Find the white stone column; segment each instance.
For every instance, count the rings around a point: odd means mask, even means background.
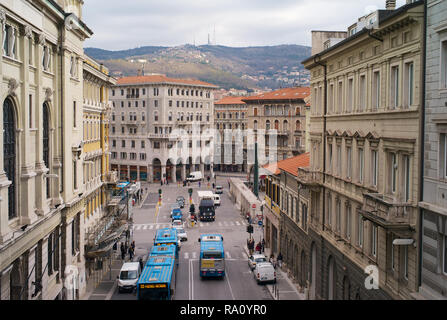
[[[172,178],[172,182],[175,183],[177,182],[176,175],[176,166],[174,165],[173,164],[171,176]]]
[[[163,165],[162,163],[161,168],[161,179],[163,182],[164,183],[165,178],[167,181],[166,170],[166,165]]]
[[[147,167],[147,171],[148,181],[149,183],[153,183],[153,169],[152,165],[148,165]]]
[[[186,164],[183,164],[182,167],[181,175],[182,177],[182,181],[186,180]]]

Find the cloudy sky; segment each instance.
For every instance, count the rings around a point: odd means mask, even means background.
[[[375,9],[384,9],[386,0],[189,0],[84,0],[83,20],[94,32],[93,38],[86,41],[85,47],[96,47],[111,50],[119,50],[145,46],[175,46],[187,43],[199,45],[207,43],[209,33],[211,41],[221,45],[236,47],[290,44],[311,45],[310,30],[345,30],[361,16]],[[397,0],[397,7],[405,4],[406,0]]]

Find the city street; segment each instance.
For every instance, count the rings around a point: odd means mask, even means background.
[[[244,248],[248,234],[246,230],[247,222],[241,216],[228,196],[228,186],[227,179],[223,177],[217,179],[217,184],[224,186],[224,192],[221,196],[222,205],[216,209],[216,220],[212,222],[200,222],[194,227],[187,225],[185,229],[189,240],[182,242],[179,257],[179,264],[177,275],[175,300],[259,300],[272,299],[265,285],[257,285],[247,264],[248,257]],[[162,186],[153,184],[149,186],[149,194],[140,209],[134,207],[133,212],[134,225],[133,230],[133,238],[136,244],[135,261],[141,256],[145,262],[146,256],[152,246],[156,230],[170,226],[170,205],[175,202],[176,197],[182,195],[188,200],[183,212],[185,218],[189,211],[189,202],[188,187],[178,187],[176,183]],[[226,276],[222,279],[207,279],[201,280],[198,271],[200,245],[198,241],[199,235],[204,233],[218,233],[223,235],[226,259]],[[101,285],[108,287],[109,292],[104,291],[104,295],[92,295],[89,299],[135,300],[137,295],[130,293],[118,293],[114,279]],[[198,182],[190,185],[193,190],[193,200],[197,207],[197,190],[207,190],[206,184],[198,188]],[[159,187],[163,189],[163,198],[161,207],[158,214],[156,208]],[[116,263],[112,270],[118,275],[120,265]]]

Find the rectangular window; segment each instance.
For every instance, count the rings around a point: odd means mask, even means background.
[[[326,224],[329,226],[331,226],[332,207],[332,200],[330,194],[327,199],[328,199],[327,207]]]
[[[76,109],[76,101],[74,101],[73,104],[73,127],[76,128],[76,116],[77,118]]]
[[[53,248],[53,234],[50,234],[49,238],[48,239],[48,246],[47,250],[48,254],[48,275],[51,276],[53,272]]]
[[[365,110],[366,108],[366,77],[367,76],[363,75],[361,77],[360,75],[359,92],[359,111],[361,112]]]
[[[336,229],[339,234],[341,230],[341,201],[339,200],[337,200],[336,207]]]
[[[332,144],[329,144],[328,149],[329,154],[328,161],[329,162],[328,165],[328,171],[331,172],[332,170]]]
[[[361,183],[363,183],[364,169],[364,150],[360,148],[358,151],[358,181]]]
[[[73,160],[73,189],[76,190],[77,188],[77,161],[75,160]]]
[[[347,99],[348,99],[346,107],[346,112],[350,113],[353,109],[354,94],[353,81],[354,83],[353,79],[349,79],[348,82],[348,88]]]
[[[404,155],[403,157],[404,173],[404,182],[403,180],[404,186],[404,201],[407,202],[410,200],[410,158],[408,155]]]
[[[363,217],[360,213],[358,216],[358,246],[362,248],[363,246],[363,234],[364,224]]]
[[[154,100],[154,107],[158,107],[158,100]]]
[[[405,107],[409,107],[414,104],[413,103],[413,94],[414,88],[413,90],[414,84],[414,65],[411,61],[411,63],[406,63],[405,66],[405,83],[404,81],[405,86],[404,90],[405,98]]]
[[[336,113],[338,113],[342,112],[343,108],[343,83],[341,82],[339,82],[338,87],[338,103]]]
[[[391,68],[391,108],[397,108],[399,104],[399,66],[395,66]]]
[[[339,145],[337,145],[337,175],[340,176],[341,176],[342,161],[341,160],[342,156],[341,158],[341,146]]]
[[[72,223],[71,231],[72,233],[72,255],[73,257],[76,253],[76,235],[75,220],[73,220]]]
[[[334,86],[332,83],[329,88],[328,99],[328,113],[331,114],[334,112],[333,108],[334,90]]]
[[[32,96],[30,93],[29,98],[29,128],[32,128],[33,122],[33,105]]]
[[[440,87],[444,89],[445,88],[447,88],[447,40],[445,40],[441,42],[441,64],[440,69],[439,69],[441,73],[440,78]]]
[[[371,153],[371,181],[372,185],[376,187],[377,186],[378,174],[378,151],[376,150],[372,150]]]
[[[347,152],[347,173],[346,175],[348,179],[350,179],[352,174],[352,148],[350,147],[348,147],[346,148]]]
[[[380,72],[378,71],[373,73],[373,78],[372,99],[373,97],[372,106],[373,110],[378,110],[380,105]]]
[[[351,206],[348,204],[347,203],[346,210],[346,238],[349,239],[351,238],[352,222],[352,213]]]
[[[398,167],[397,160],[397,155],[394,153],[392,153],[391,156],[391,169],[390,167],[391,173],[390,171],[391,177],[391,192],[394,193],[396,192],[397,182],[397,171]]]
[[[372,256],[376,257],[377,255],[377,230],[378,232],[377,226],[373,224],[372,227],[372,237],[371,242],[372,240],[371,247],[371,252]]]

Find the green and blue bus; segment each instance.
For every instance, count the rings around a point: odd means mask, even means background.
[[[223,242],[223,236],[219,234],[204,234],[199,237],[200,247],[199,272],[201,277],[225,277],[225,256]]]
[[[172,256],[149,256],[148,260],[139,278],[137,285],[137,300],[172,300],[175,294],[176,282],[176,275],[175,258]]]

